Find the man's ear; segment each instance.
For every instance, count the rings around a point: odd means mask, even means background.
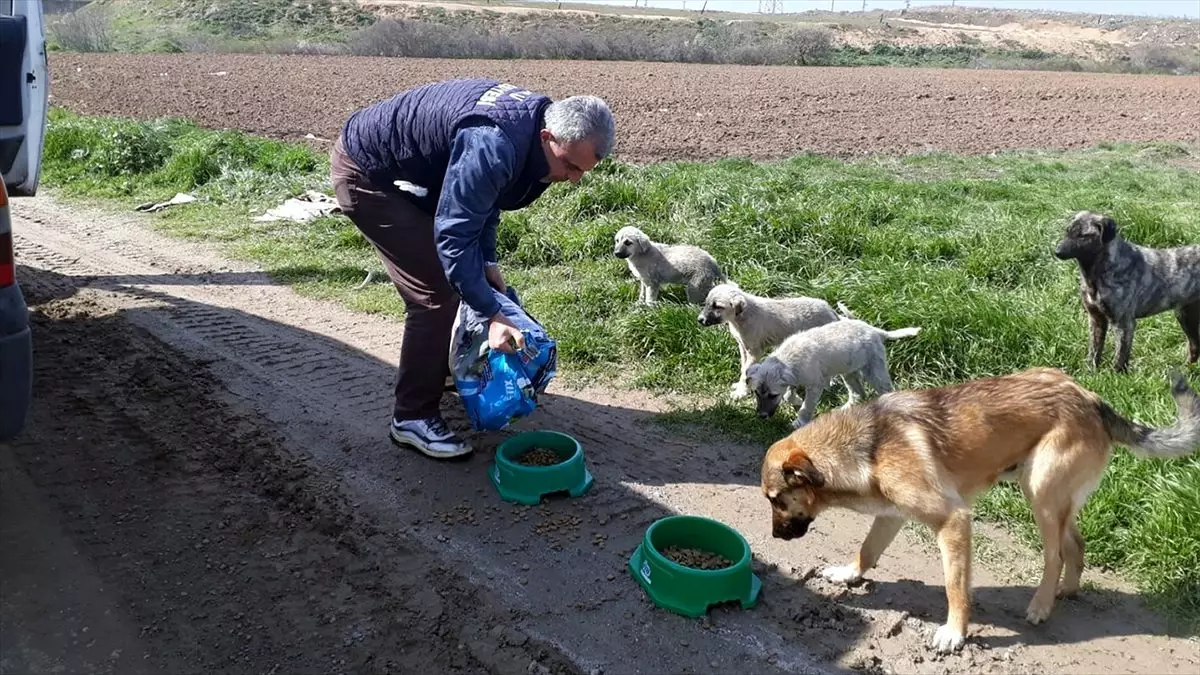
[[[1110,243],[1115,237],[1117,232],[1117,226],[1115,220],[1109,216],[1104,216],[1101,221],[1102,235],[1102,243]]]
[[[809,458],[800,449],[792,452],[782,466],[786,483],[791,487],[809,487],[820,488],[825,485],[825,479],[822,473],[814,466]]]
[[[554,138],[552,133],[548,129],[544,128],[539,132],[540,138],[543,142],[552,140]]]

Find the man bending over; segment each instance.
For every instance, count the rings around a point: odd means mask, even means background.
[[[545,95],[494,80],[474,79],[438,82],[416,87],[352,113],[331,150],[331,178],[339,206],[375,249],[407,307],[390,435],[395,442],[408,445],[430,457],[445,458],[467,454],[473,449],[448,428],[439,409],[447,378],[450,338],[460,299],[489,320],[488,347],[505,351],[524,346],[522,333],[503,315],[491,289],[507,290],[496,259],[496,232],[501,210],[516,210],[532,204],[553,182],[577,181],[611,152],[615,135],[614,119],[605,101],[593,96],[575,96],[555,102]]]

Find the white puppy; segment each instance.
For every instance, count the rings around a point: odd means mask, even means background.
[[[740,378],[731,386],[731,398],[741,399],[748,394],[747,369],[762,356],[766,349],[777,345],[793,334],[839,320],[839,316],[827,302],[819,298],[805,297],[770,298],[755,295],[742,290],[733,282],[716,285],[710,290],[698,318],[700,325],[706,327],[726,323],[738,346],[740,359]]]
[[[701,248],[690,245],[671,245],[654,242],[637,227],[627,226],[620,229],[614,237],[613,256],[625,260],[632,274],[640,282],[639,301],[649,305],[657,301],[662,286],[671,283],[685,284],[688,302],[695,304],[702,304],[711,286],[727,280],[715,259]]]
[[[792,404],[799,404],[794,428],[802,427],[810,421],[824,391],[833,376],[841,376],[850,392],[845,408],[866,397],[860,377],[865,378],[879,394],[891,392],[892,385],[887,366],[884,341],[913,336],[920,332],[919,326],[887,332],[858,319],[843,318],[790,336],[768,357],[750,367],[747,374],[748,383],[756,398],[758,416],[765,418],[773,415],[786,391]],[[798,402],[797,389],[805,390],[802,403]]]

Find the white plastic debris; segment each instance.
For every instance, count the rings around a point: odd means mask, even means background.
[[[154,203],[147,203],[139,205],[135,209],[136,211],[151,212],[156,212],[174,205],[189,203],[196,201],[195,197],[186,193],[177,193],[172,199],[164,202]]]
[[[281,205],[271,209],[253,219],[256,222],[262,222],[286,220],[302,223],[310,221],[318,217],[340,212],[340,208],[335,199],[323,193],[312,190],[307,190],[302,195],[285,200]]]

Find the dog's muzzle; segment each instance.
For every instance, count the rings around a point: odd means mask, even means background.
[[[1064,243],[1057,246],[1054,252],[1055,257],[1061,260],[1066,260],[1074,257],[1069,247]]]
[[[707,314],[700,314],[698,317],[698,321],[700,325],[705,327],[713,325],[718,322],[715,318]]]
[[[778,400],[768,400],[764,401],[760,400],[757,405],[756,410],[758,417],[764,419],[771,417],[775,413],[778,406]]]
[[[777,522],[773,522],[772,533],[772,537],[786,541],[803,537],[807,532],[813,520],[812,518],[799,518],[789,520],[782,523]]]
[[[614,249],[613,254],[616,258],[623,259],[628,258],[628,253],[621,249]]]

